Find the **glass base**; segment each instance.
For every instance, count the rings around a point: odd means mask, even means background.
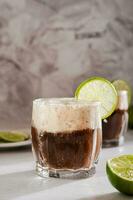
[[[95,166],[94,165],[91,169],[87,169],[71,170],[66,170],[54,169],[50,169],[46,167],[42,167],[37,161],[36,163],[36,171],[38,175],[44,178],[52,177],[56,178],[77,179],[92,177],[96,172]]]
[[[104,148],[115,147],[123,145],[124,141],[124,137],[122,136],[118,139],[104,140],[103,139],[102,146]]]

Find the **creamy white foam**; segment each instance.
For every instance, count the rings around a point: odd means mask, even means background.
[[[49,99],[38,99],[33,102],[32,124],[32,125],[38,129],[38,132],[43,132],[45,131],[54,133],[61,132],[69,132],[77,130],[81,130],[89,128],[92,129],[97,128],[101,128],[101,123],[100,114],[99,110],[100,104],[99,102],[94,102],[88,103],[88,101],[85,101],[77,100],[73,98],[54,98]]]
[[[118,102],[117,109],[122,110],[128,110],[128,95],[126,90],[122,90],[118,92]]]

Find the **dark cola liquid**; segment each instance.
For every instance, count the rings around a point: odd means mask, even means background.
[[[32,127],[32,132],[31,130],[33,147],[36,156],[36,160],[38,161],[40,165],[44,166],[48,166],[49,168],[62,169],[71,169],[88,168],[92,162],[92,158],[97,157],[99,153],[100,150],[101,138],[97,136],[98,132],[93,130],[94,129],[89,129],[73,131],[69,133],[68,132],[56,133],[52,133],[48,132],[38,133],[36,128]],[[96,143],[95,139],[97,139],[97,143],[99,140],[99,142],[96,147],[93,147]],[[96,148],[94,152],[93,148]]]
[[[126,131],[128,119],[128,116],[127,111],[121,110],[116,110],[112,115],[107,118],[107,122],[102,121],[103,135],[103,143],[106,140],[115,140],[120,139],[118,138],[126,132]]]

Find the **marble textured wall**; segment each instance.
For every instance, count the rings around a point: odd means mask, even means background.
[[[111,79],[120,78],[126,79],[133,84],[132,78],[133,74],[133,0],[127,0],[53,0],[0,0],[0,87],[0,121],[10,121],[10,124],[15,123],[17,124],[22,123],[28,124],[30,122],[32,99],[41,96],[48,97],[73,95],[73,91],[80,82],[89,76],[96,75],[104,76]]]

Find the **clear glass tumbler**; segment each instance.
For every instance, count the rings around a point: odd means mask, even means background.
[[[127,131],[128,125],[128,96],[127,91],[123,90],[122,90],[118,92],[118,104],[116,109],[112,114],[112,115],[107,118],[107,119],[102,122],[103,132],[103,147],[109,147],[122,145],[124,142],[124,137]]]
[[[73,178],[80,178],[92,176],[95,172],[95,163],[97,162],[101,147],[102,130],[101,127],[100,106],[100,102],[95,102],[89,103],[86,101],[77,100],[72,98],[55,98],[47,99],[41,98],[43,99],[37,99],[33,101],[32,124],[31,132],[32,138],[32,146],[33,152],[36,162],[36,168],[37,174],[43,177]]]

